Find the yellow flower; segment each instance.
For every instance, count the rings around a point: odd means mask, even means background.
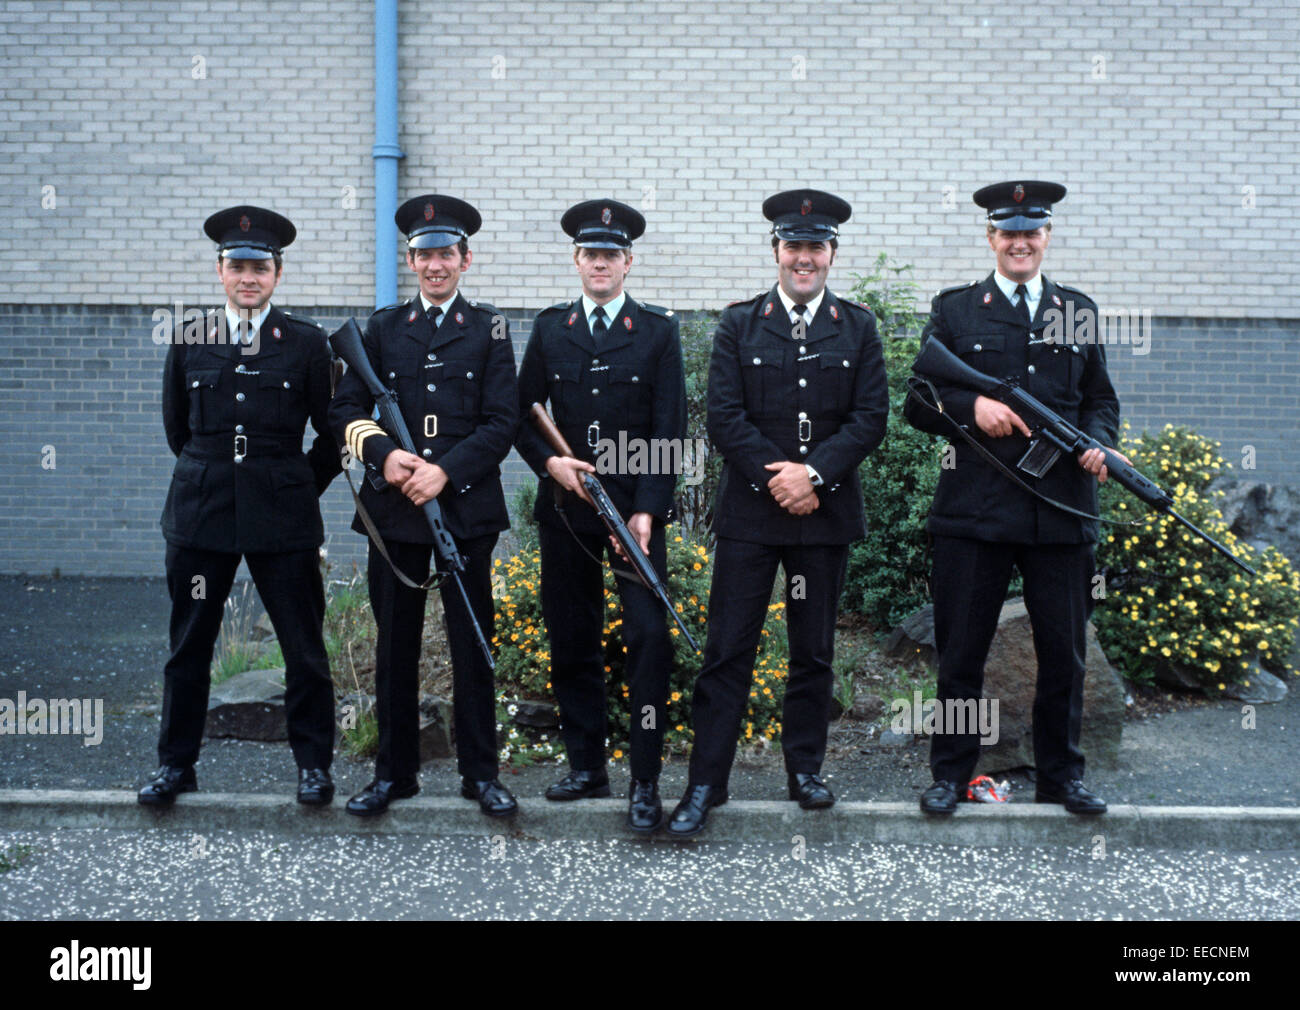
[[[616,749],[613,753],[613,757],[616,759],[620,759],[623,757],[623,753],[621,749]]]

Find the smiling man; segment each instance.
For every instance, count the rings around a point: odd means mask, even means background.
[[[203,229],[218,245],[217,275],[227,297],[222,316],[209,325],[208,343],[171,345],[164,368],[162,411],[169,447],[178,457],[163,513],[168,590],[171,596],[170,657],[165,666],[159,752],[161,767],[137,795],[141,804],[167,807],[179,793],[197,789],[195,770],[208,704],[211,662],[226,600],[243,556],[274,629],[285,659],[285,700],[289,741],[299,769],[298,801],[313,805],[330,803],[334,789],[329,772],[333,750],[333,691],[322,635],[324,600],[318,553],[324,532],[317,499],[341,467],[326,426],[330,389],[330,354],[320,326],[276,309],[269,302],[282,274],[282,250],[296,237],[295,225],[277,213],[253,206],[234,206],[209,217]],[[301,452],[307,420],[318,434],[308,454]]]
[[[903,415],[917,429],[953,438],[955,465],[942,469],[927,527],[932,539],[935,636],[939,661],[937,700],[981,698],[984,665],[1014,566],[1021,572],[1038,662],[1033,728],[1038,802],[1060,803],[1075,814],[1103,814],[1107,805],[1082,784],[1084,757],[1079,747],[1087,624],[1092,604],[1093,549],[1097,535],[1097,482],[1107,477],[1100,449],[1057,461],[1039,478],[1016,474],[1030,489],[1013,482],[988,456],[1012,471],[1027,449],[1030,430],[1007,405],[969,390],[938,387],[943,414],[909,396]],[[997,267],[985,280],[939,292],[921,341],[935,338],[979,372],[1011,380],[1105,446],[1115,445],[1120,410],[1100,344],[1045,339],[1044,313],[1070,303],[1097,316],[1095,302],[1077,290],[1047,279],[1040,270],[1050,239],[1052,206],[1066,195],[1064,185],[1023,179],[987,186],[974,194],[974,202],[987,211],[986,233]],[[930,744],[933,782],[919,803],[926,814],[951,814],[964,796],[979,756],[979,737],[970,733],[935,733]]]
[[[769,291],[729,307],[720,318],[709,366],[708,435],[725,461],[715,511],[716,546],[703,665],[695,687],[692,717],[695,735],[688,788],[669,821],[668,833],[685,838],[703,830],[709,809],[726,802],[728,781],[751,685],[757,649],[778,566],[784,569],[789,662],[781,731],[790,798],[806,809],[829,808],[836,800],[821,776],[831,701],[834,629],[850,543],[866,535],[858,464],[883,440],[889,408],[881,343],[870,310],[836,296],[825,286],[838,246],[838,228],[852,212],[845,200],[817,190],[792,190],[767,198],[761,210],[771,222],[778,283]]]
[[[653,833],[664,820],[658,786],[672,655],[668,621],[660,604],[619,558],[579,482],[581,471],[594,472],[593,455],[603,439],[625,444],[638,440],[671,440],[680,446],[685,434],[686,401],[679,327],[668,310],[632,300],[623,289],[633,261],[632,244],[645,230],[645,219],[636,209],[614,200],[593,200],[574,205],[561,217],[561,229],[574,239],[573,260],[582,288],[581,297],[544,309],[536,318],[518,378],[521,411],[526,413],[534,402],[549,403],[556,424],[577,457],[558,456],[525,417],[516,441],[520,454],[540,478],[535,508],[541,552],[541,601],[552,652],[552,676],[571,771],[546,791],[547,800],[566,801],[611,795],[606,763],[607,709],[601,631],[605,618],[602,558],[608,553],[623,608],[620,634],[626,648],[631,711],[631,779],[627,824],[638,833]],[[600,481],[661,578],[667,583],[665,524],[671,520],[675,473],[641,472],[618,459]]]
[[[473,261],[468,241],[482,223],[476,208],[452,197],[429,193],[404,202],[394,219],[407,238],[406,263],[419,282],[419,292],[410,301],[375,311],[364,330],[363,345],[377,376],[394,390],[418,453],[405,452],[373,418],[374,400],[359,376],[349,371],[340,381],[328,415],[337,439],[367,469],[353,530],[366,534],[363,513],[373,522],[367,572],[370,600],[377,627],[375,681],[379,741],[374,781],[347,802],[347,811],[360,817],[381,814],[393,800],[414,796],[419,791],[419,665],[433,535],[421,506],[435,497],[467,568],[461,575],[473,616],[449,579],[441,587],[453,673],[454,728],[462,797],[476,801],[487,816],[506,816],[518,809],[515,799],[499,780],[493,675],[477,644],[471,621],[476,620],[490,642],[494,615],[490,570],[492,549],[509,524],[500,477],[500,463],[509,451],[517,420],[514,356],[506,319],[491,306],[461,296],[457,286]]]

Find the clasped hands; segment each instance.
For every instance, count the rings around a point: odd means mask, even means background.
[[[774,472],[774,476],[767,482],[767,489],[781,508],[793,515],[799,516],[809,514],[819,507],[820,501],[812,484],[805,464],[791,461],[767,463],[763,469]]]
[[[446,485],[448,478],[444,470],[436,464],[431,464],[412,453],[395,448],[385,459],[383,465],[383,478],[391,485],[398,487],[401,493],[418,507],[437,497]]]
[[[1026,437],[1032,437],[1032,433],[1021,417],[1006,404],[992,398],[980,395],[975,399],[974,415],[977,426],[987,435],[994,438],[1007,437],[1017,430]],[[1099,483],[1104,483],[1109,476],[1103,451],[1099,448],[1091,448],[1080,454],[1077,458],[1080,467],[1097,477]],[[1118,457],[1128,464],[1128,458],[1114,449],[1109,449]]]

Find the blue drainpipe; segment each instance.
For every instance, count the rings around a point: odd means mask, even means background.
[[[393,219],[397,206],[398,160],[405,156],[398,142],[397,0],[375,0],[374,42],[375,60],[375,142],[373,147],[375,202],[375,304],[377,308],[395,303],[397,299],[397,273],[394,255],[399,232]]]

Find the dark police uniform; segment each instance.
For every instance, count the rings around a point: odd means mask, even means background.
[[[326,425],[330,390],[330,354],[320,325],[270,308],[250,345],[239,346],[233,333],[222,344],[222,327],[208,321],[208,343],[184,344],[179,330],[164,365],[163,416],[169,447],[178,457],[160,523],[167,541],[166,569],[172,604],[170,635],[172,653],[166,665],[159,756],[164,766],[188,768],[197,762],[209,695],[209,669],[225,603],[242,555],[245,559],[285,656],[287,733],[299,768],[328,770],[333,750],[333,691],[322,636],[324,601],[318,552],[324,533],[317,499],[341,467]],[[236,207],[212,216],[204,226],[228,259],[266,259],[293,240],[294,226],[278,215],[253,207]],[[309,453],[301,451],[308,418],[317,434]]]
[[[557,454],[525,415],[515,443],[522,457],[540,478],[535,508],[541,549],[543,611],[551,646],[552,675],[569,762],[576,772],[604,772],[606,731],[606,687],[600,633],[605,618],[601,558],[607,550],[614,570],[623,610],[620,632],[627,649],[631,729],[631,773],[634,780],[659,777],[672,653],[669,620],[661,605],[617,557],[595,509],[575,495],[558,488],[546,469],[546,459]],[[519,374],[519,404],[524,416],[534,402],[549,403],[553,419],[578,459],[598,465],[598,446],[616,447],[620,440],[673,440],[680,448],[685,437],[686,413],[684,375],[678,325],[668,310],[626,298],[597,345],[581,298],[545,309],[536,317]],[[671,519],[676,473],[598,472],[601,483],[624,520],[641,511],[655,519],[648,556],[661,579],[667,582],[665,528]],[[615,201],[591,201],[573,207],[562,223],[579,245],[625,249],[644,231],[644,219],[633,209]],[[644,728],[645,706],[654,707],[653,728]]]
[[[708,428],[713,445],[725,460],[715,512],[716,547],[709,610],[708,641],[693,700],[694,745],[689,782],[725,792],[751,682],[755,656],[777,566],[787,573],[786,613],[790,658],[782,721],[782,740],[787,770],[792,774],[819,774],[824,755],[832,684],[833,635],[850,543],[866,533],[858,466],[885,436],[889,395],[880,341],[872,312],[825,289],[816,314],[803,332],[793,326],[777,286],[764,295],[731,305],[719,321],[709,371]],[[763,207],[779,239],[825,241],[837,234],[835,225],[849,217],[848,204],[817,191],[799,190],[771,197]],[[806,515],[794,516],[778,505],[766,484],[774,475],[763,466],[783,460],[809,464],[820,478],[818,509]]]
[[[939,669],[938,699],[981,697],[985,656],[994,633],[1013,566],[1020,570],[1039,663],[1033,729],[1039,788],[1051,790],[1083,777],[1084,758],[1078,744],[1082,712],[1082,689],[1097,523],[1059,510],[1023,490],[979,455],[939,414],[909,396],[903,416],[919,430],[951,437],[956,465],[942,470],[926,529],[933,535],[933,591]],[[1106,369],[1103,346],[1045,339],[1047,312],[1097,312],[1096,304],[1080,291],[1042,277],[1042,293],[1030,326],[990,275],[981,282],[942,290],[934,299],[922,339],[936,338],[973,368],[997,378],[1008,378],[1105,446],[1115,445],[1120,407]],[[980,191],[976,202],[991,209],[989,220],[1004,231],[1029,231],[1041,227],[1065,188],[1028,182],[1003,184]],[[1020,478],[1044,495],[1093,516],[1097,511],[1097,480],[1072,458],[1061,458],[1039,479],[1017,471]],[[1029,441],[1018,432],[997,439],[986,436],[974,422],[974,391],[941,386],[937,390],[946,413],[1013,472]],[[964,790],[978,761],[978,735],[947,733],[932,737],[931,764],[935,781],[956,782]]]
[[[449,480],[438,498],[447,527],[468,565],[461,577],[475,617],[490,643],[494,616],[490,576],[491,554],[500,532],[509,526],[499,467],[508,452],[517,423],[515,368],[508,323],[494,307],[457,295],[444,304],[435,324],[426,313],[420,296],[373,313],[362,336],[368,358],[381,380],[396,391],[402,414],[420,457],[443,468]],[[418,667],[427,592],[403,585],[371,542],[368,565],[370,599],[377,625],[376,706],[380,734],[375,779],[413,785],[419,766],[418,717]],[[398,445],[373,419],[374,401],[361,379],[350,370],[340,381],[328,414],[337,440],[367,469],[360,496],[396,567],[416,583],[427,577],[434,541],[425,513],[382,477],[384,460]],[[453,669],[454,715],[458,768],[463,778],[479,782],[496,779],[498,766],[493,675],[479,649],[464,603],[450,579],[441,585]],[[446,246],[478,230],[479,216],[468,203],[430,194],[407,201],[397,213],[398,226],[409,235],[411,249]],[[359,515],[351,528],[366,532]],[[446,231],[424,230],[426,220]]]

